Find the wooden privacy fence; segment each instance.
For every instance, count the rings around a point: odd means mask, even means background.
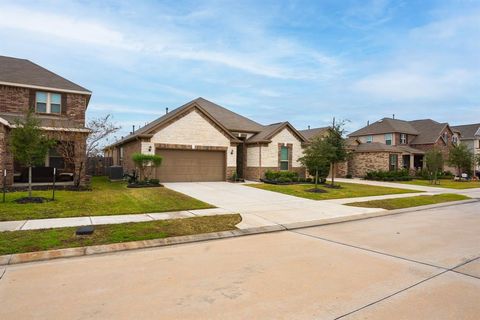
[[[94,176],[101,176],[106,175],[106,168],[113,165],[113,159],[114,158],[110,157],[96,156],[98,157],[89,157],[87,160],[87,175]]]

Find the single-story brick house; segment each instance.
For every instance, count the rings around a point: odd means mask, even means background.
[[[444,158],[448,158],[448,151],[456,142],[457,136],[450,127],[448,123],[440,123],[431,119],[427,119],[408,121],[390,118],[383,118],[356,131],[348,135],[348,143],[353,155],[348,162],[348,167],[347,172],[353,176],[360,177],[365,176],[367,172],[377,170],[390,171],[388,170],[407,169],[413,171],[424,168],[424,158],[425,152],[435,147],[442,151]],[[445,165],[444,170],[454,170]]]
[[[65,177],[78,177],[81,184],[86,183],[85,166],[86,139],[90,131],[85,126],[85,114],[92,92],[28,60],[10,57],[0,56],[0,173],[6,171],[6,185],[11,186],[16,182],[21,183],[27,181],[26,170],[14,158],[9,149],[9,133],[15,128],[17,120],[23,119],[29,110],[33,111],[40,124],[40,128],[44,130],[46,134],[57,140],[57,146],[49,151],[42,166],[33,169],[33,182],[49,182],[53,175],[53,168],[58,168],[57,173]],[[58,152],[58,145],[69,142],[73,149],[71,154],[76,159],[69,164]],[[0,179],[0,185],[3,185],[3,179]]]
[[[182,181],[225,181],[235,173],[246,179],[255,180],[262,178],[267,170],[288,170],[298,172],[300,176],[305,176],[305,170],[298,161],[303,152],[303,146],[308,140],[305,135],[313,134],[308,130],[300,132],[288,122],[284,122],[267,125],[262,125],[203,98],[198,98],[168,113],[104,149],[106,156],[112,157],[114,164],[123,166],[124,171],[131,171],[135,169],[131,157],[133,153],[157,154],[163,156],[163,162],[154,175],[163,182]]]

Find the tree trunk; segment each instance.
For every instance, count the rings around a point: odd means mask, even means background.
[[[332,170],[331,177],[331,183],[332,187],[334,186],[335,170],[335,162],[332,162],[331,165]]]
[[[32,168],[33,167],[29,166],[28,175],[28,188],[29,198],[33,197],[32,196]]]
[[[318,188],[318,169],[316,170],[315,179],[315,190],[319,189]]]

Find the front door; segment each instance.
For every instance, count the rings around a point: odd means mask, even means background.
[[[409,169],[410,167],[410,155],[404,155],[402,156],[403,168],[405,169]]]
[[[238,177],[243,179],[244,177],[244,154],[245,144],[243,143],[237,145],[237,157],[236,161],[237,175]]]

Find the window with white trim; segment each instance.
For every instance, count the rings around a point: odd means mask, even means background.
[[[280,157],[281,155],[280,162],[280,170],[288,170],[289,168],[289,148],[285,146],[282,146],[281,148],[281,152]]]
[[[385,144],[388,145],[392,145],[393,139],[393,135],[390,133],[386,134],[385,135]]]
[[[61,94],[56,93],[42,92],[36,92],[36,96],[35,107],[37,113],[44,113],[61,114]]]
[[[367,136],[366,141],[366,143],[372,143],[373,141],[373,137],[374,136],[371,135]]]
[[[401,133],[400,136],[400,144],[407,144],[408,140],[407,142],[407,134],[403,133]]]

